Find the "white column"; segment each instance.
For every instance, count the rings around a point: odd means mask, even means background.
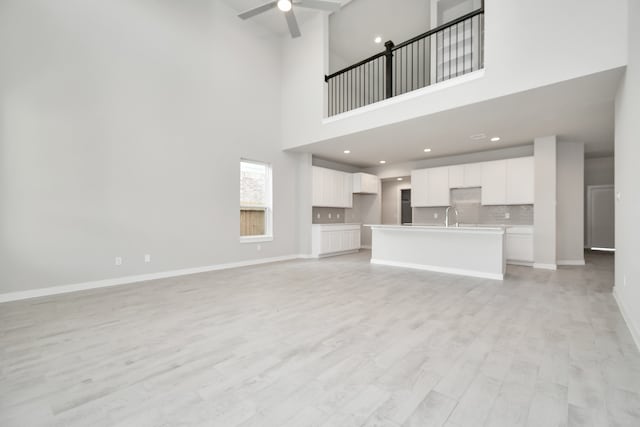
[[[557,186],[557,149],[556,136],[535,138],[534,145],[535,172],[534,229],[534,268],[557,269],[556,254],[556,229],[557,221],[556,208]]]
[[[557,265],[584,265],[584,142],[558,142],[557,148]]]

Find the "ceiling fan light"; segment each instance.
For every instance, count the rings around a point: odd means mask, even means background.
[[[277,4],[277,6],[281,11],[286,12],[290,11],[292,8],[292,4],[290,0],[279,0]]]

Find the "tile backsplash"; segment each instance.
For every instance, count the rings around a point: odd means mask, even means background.
[[[517,225],[533,225],[533,205],[519,205],[481,206],[481,188],[477,188],[455,189],[451,190],[451,204],[458,210],[458,222],[468,224],[494,224]],[[445,213],[446,207],[440,208],[413,208],[413,223],[432,224],[444,224],[445,220]],[[450,221],[455,223],[455,216],[451,213]],[[508,214],[509,218],[505,218]]]
[[[342,208],[333,208],[317,207],[313,207],[312,224],[324,224],[341,223],[345,223],[345,213],[346,209]]]

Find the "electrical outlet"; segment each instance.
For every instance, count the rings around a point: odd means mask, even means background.
[[[122,265],[123,261],[122,257],[118,257],[120,256],[116,257],[115,258],[115,265],[118,266]]]
[[[144,258],[144,262],[146,263],[150,263],[151,261],[151,255],[149,254],[145,254]]]
[[[332,214],[330,213],[328,213],[328,218],[331,219],[332,218]]]
[[[261,251],[261,246],[259,243],[256,247],[257,251]]]
[[[316,218],[319,219],[321,218],[321,214],[319,213],[317,213]]]
[[[505,219],[510,219],[510,214],[511,213],[507,212],[505,214]]]
[[[340,219],[341,216],[338,212],[337,217],[337,219]]]
[[[436,211],[433,215],[434,219],[438,219],[438,215],[439,216],[437,212]]]

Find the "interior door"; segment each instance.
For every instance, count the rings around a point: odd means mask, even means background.
[[[412,218],[411,195],[411,189],[401,189],[401,224],[405,224],[412,223]]]
[[[615,235],[615,205],[614,188],[611,184],[606,186],[589,186],[587,192],[587,217],[588,243],[590,247],[611,249],[615,248],[615,243],[614,239]]]

